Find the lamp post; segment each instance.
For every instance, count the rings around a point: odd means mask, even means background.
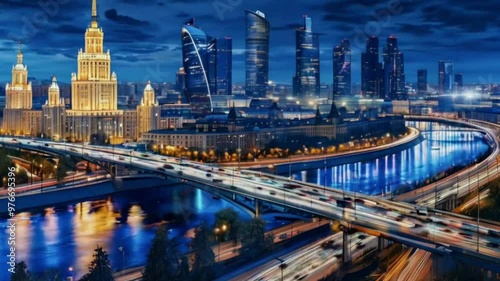
[[[281,272],[281,280],[283,281],[284,279],[283,272],[286,267],[287,269],[287,263],[286,265],[285,261],[280,258],[274,258],[280,262],[280,265],[279,265]]]
[[[32,160],[31,163],[30,167],[31,181],[31,185],[33,185],[33,170],[34,160]]]
[[[40,189],[40,193],[42,193],[43,183],[43,164],[40,164],[40,174],[41,180]]]
[[[475,171],[477,172],[477,191],[478,195],[477,200],[477,237],[477,252],[479,252],[479,229],[480,211],[480,192],[479,179],[480,181],[479,174],[480,174],[479,171]],[[477,170],[478,164],[476,164],[476,170]]]
[[[118,249],[121,253],[122,251],[122,275],[124,274],[123,270],[125,269],[125,252],[123,246],[119,246],[121,247],[118,247]]]
[[[221,239],[220,235],[222,235],[227,230],[227,226],[224,224],[220,227],[222,228],[216,227],[214,230],[216,237],[218,241],[218,247],[217,262],[220,262],[220,249]]]
[[[67,278],[67,281],[73,281],[73,275],[72,277],[73,271],[73,267],[69,267],[68,269],[69,275]]]

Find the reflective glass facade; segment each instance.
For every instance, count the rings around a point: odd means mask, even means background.
[[[312,20],[308,16],[304,16],[304,26],[297,29],[296,32],[296,71],[294,79],[294,95],[300,98],[319,97],[320,85],[320,71],[319,48],[319,39],[318,35],[312,32]]]
[[[216,61],[216,86],[214,94],[221,95],[232,95],[232,38],[228,37],[223,38],[217,38],[217,48]]]
[[[265,97],[267,89],[269,73],[269,40],[270,36],[269,31],[269,22],[265,19],[265,15],[259,11],[255,12],[246,10],[246,89],[246,93],[248,96],[259,97]]]
[[[454,84],[453,77],[454,79],[453,62],[451,61],[444,61],[440,60],[439,63],[438,68],[439,93],[448,93],[452,90],[453,82]]]
[[[194,19],[182,26],[182,45],[183,65],[185,73],[186,93],[189,100],[193,107],[193,111],[197,113],[203,113],[211,111],[212,107],[211,102],[211,88],[208,74],[209,66],[209,46],[211,42],[211,38],[207,36],[205,32],[194,26]]]
[[[351,54],[350,41],[347,39],[342,40],[340,45],[335,47],[333,51],[333,91],[334,95],[338,95],[347,96],[351,94]]]
[[[405,83],[404,62],[404,58],[403,53],[399,51],[397,40],[396,36],[390,36],[387,40],[387,44],[384,50],[383,56],[384,66],[384,75],[383,98],[392,100],[394,99],[401,100],[406,99]]]
[[[380,89],[382,77],[381,72],[381,66],[379,62],[379,42],[378,37],[372,36],[367,39],[366,44],[366,51],[362,55],[362,71],[361,75],[362,85],[362,95],[365,97],[376,98],[380,97]]]

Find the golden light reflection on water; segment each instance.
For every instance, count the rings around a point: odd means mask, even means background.
[[[105,249],[108,249],[108,244],[112,237],[113,231],[119,214],[114,213],[112,202],[109,198],[108,200],[104,200],[80,203],[75,206],[75,215],[73,221],[73,227],[74,242],[76,246],[76,252],[77,258],[75,267],[81,272],[86,271],[88,266],[92,260],[94,251],[97,245],[101,246]]]
[[[140,206],[138,205],[134,205],[130,208],[127,220],[128,225],[131,227],[131,233],[133,236],[137,235],[143,225],[144,216],[144,212]]]
[[[28,260],[29,250],[31,247],[31,241],[32,225],[30,219],[32,214],[28,212],[24,212],[16,215],[15,218],[17,219],[16,224],[16,252],[20,254],[18,254],[18,260]],[[21,253],[25,253],[24,255]]]

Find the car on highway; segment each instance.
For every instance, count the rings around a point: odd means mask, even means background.
[[[210,173],[206,173],[206,177],[211,177],[212,175]]]
[[[276,195],[276,192],[274,191],[270,191],[270,195]]]
[[[174,170],[173,169],[175,168],[173,166],[168,164],[164,164],[163,167],[163,168],[168,169]]]
[[[487,242],[486,245],[487,247],[494,248],[499,248],[500,245],[498,243],[492,242]]]
[[[160,167],[158,167],[157,170],[164,172],[166,171],[164,168]]]

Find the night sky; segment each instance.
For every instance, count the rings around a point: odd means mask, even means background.
[[[417,68],[428,68],[429,83],[436,83],[438,59],[454,60],[455,72],[463,72],[465,83],[483,83],[499,81],[500,17],[496,16],[500,5],[497,0],[472,1],[468,0],[414,0],[388,1],[366,0],[208,0],[98,0],[100,20],[99,24],[104,30],[105,49],[110,49],[112,57],[112,67],[120,81],[174,81],[177,69],[182,65],[180,45],[182,24],[192,17],[196,18],[196,24],[212,36],[231,36],[233,40],[233,81],[244,83],[245,9],[264,11],[271,25],[271,47],[270,80],[290,84],[295,68],[295,28],[302,23],[302,15],[306,14],[313,18],[313,30],[320,34],[321,58],[321,82],[332,83],[332,49],[342,38],[350,38],[352,47],[352,80],[358,84],[360,79],[360,54],[364,47],[365,35],[379,35],[382,48],[388,35],[397,35],[400,48],[405,54],[405,70],[408,83],[416,81]],[[16,60],[17,39],[24,42],[25,62],[28,66],[29,75],[41,79],[48,79],[54,74],[62,81],[69,82],[71,73],[76,71],[76,58],[78,50],[84,47],[84,31],[90,21],[91,0],[0,0],[0,81],[10,81],[11,69]],[[39,2],[57,3],[58,9],[44,11]],[[376,20],[375,14],[391,14],[389,19]]]

